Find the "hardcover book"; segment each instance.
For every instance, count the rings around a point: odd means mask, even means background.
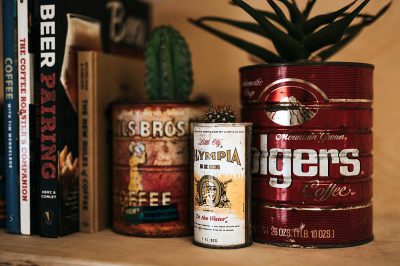
[[[77,50],[91,50],[125,54],[141,54],[150,29],[149,20],[149,6],[143,2],[128,0],[90,0],[86,1],[76,0],[37,0],[35,15],[35,25],[38,35],[35,67],[38,68],[36,97],[38,104],[40,119],[38,132],[40,136],[38,145],[39,155],[39,186],[38,190],[40,223],[40,232],[42,236],[55,237],[78,231],[79,227],[78,163],[78,127],[77,54]]]
[[[140,58],[130,58],[95,52],[78,52],[78,56],[79,118],[79,149],[80,189],[80,231],[87,232],[96,232],[109,227],[111,202],[110,195],[111,180],[110,175],[111,168],[110,145],[111,140],[107,138],[111,129],[109,120],[106,115],[111,103],[124,99],[132,98],[138,101],[144,100],[144,80],[145,72],[144,61]]]
[[[6,221],[6,206],[5,195],[6,191],[5,187],[4,166],[4,142],[0,141],[0,227],[5,227]],[[3,135],[4,127],[3,119],[0,119],[0,140],[4,140],[3,139]],[[3,115],[3,97],[1,97],[0,112],[0,117],[4,116]]]
[[[19,186],[20,218],[21,234],[26,235],[30,235],[32,230],[33,222],[31,218],[33,214],[32,210],[34,201],[32,200],[31,191],[31,178],[31,136],[30,131],[31,119],[30,112],[33,96],[33,92],[31,80],[32,74],[32,57],[30,53],[29,22],[29,5],[28,0],[19,0],[17,6],[17,41],[18,51],[17,55],[18,63],[18,93],[19,115],[19,176],[20,188]]]
[[[4,171],[6,183],[6,212],[7,216],[6,225],[7,231],[11,233],[20,233],[20,220],[19,197],[19,182],[18,149],[18,79],[17,75],[18,69],[16,57],[17,51],[16,41],[17,35],[16,15],[17,0],[3,0],[3,56],[4,86],[4,136],[5,150]]]

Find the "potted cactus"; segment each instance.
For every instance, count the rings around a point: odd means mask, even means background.
[[[362,244],[372,240],[372,155],[372,86],[373,66],[368,64],[345,62],[324,62],[352,42],[363,30],[383,16],[389,9],[391,1],[374,15],[361,13],[370,0],[354,1],[332,12],[311,17],[313,7],[320,1],[308,0],[303,8],[294,0],[267,0],[270,10],[255,9],[243,0],[232,0],[232,4],[244,10],[255,22],[242,21],[210,16],[189,20],[193,24],[249,53],[257,60],[266,63],[241,68],[241,95],[243,120],[254,124],[253,145],[253,240],[260,242],[295,247],[338,247]],[[273,43],[276,52],[221,31],[208,24],[212,22],[223,23],[264,37]]]
[[[173,27],[163,26],[154,30],[147,45],[146,56],[147,78],[146,84],[150,102],[141,104],[118,104],[113,107],[114,200],[113,218],[113,227],[116,232],[138,236],[167,237],[187,235],[192,233],[190,222],[190,196],[189,159],[190,155],[189,140],[191,134],[190,121],[202,116],[204,105],[189,101],[193,83],[192,68],[189,48],[184,38]]]

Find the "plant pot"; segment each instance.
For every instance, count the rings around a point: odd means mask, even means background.
[[[193,131],[194,135],[193,139],[194,153],[193,180],[194,196],[194,244],[202,247],[213,248],[238,248],[252,245],[250,220],[251,198],[250,183],[251,173],[250,164],[251,148],[251,123],[195,123]]]
[[[201,117],[206,106],[192,103],[155,103],[149,104],[115,105],[113,109],[113,229],[117,232],[137,236],[160,237],[172,237],[192,234],[190,223],[190,183],[189,162],[190,154],[189,145],[190,127],[189,123]]]
[[[241,74],[242,111],[243,121],[254,123],[253,146],[253,239],[259,242],[294,247],[336,247],[351,246],[368,242],[373,239],[372,228],[372,131],[373,66],[366,64],[334,62],[330,63],[305,63],[247,66],[240,70]]]

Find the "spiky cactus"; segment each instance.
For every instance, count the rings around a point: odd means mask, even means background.
[[[254,56],[268,63],[279,63],[303,61],[325,61],[342,49],[358,36],[364,28],[370,25],[386,13],[392,3],[390,2],[379,11],[376,15],[365,14],[359,13],[371,0],[365,0],[352,11],[347,11],[359,1],[356,0],[340,9],[330,13],[309,18],[311,12],[317,0],[308,0],[305,8],[301,10],[295,0],[266,0],[274,12],[255,9],[242,0],[232,0],[232,4],[241,8],[251,16],[258,23],[241,21],[223,18],[209,16],[200,18],[196,20],[189,19],[193,24],[242,49]],[[275,53],[258,45],[249,42],[218,30],[204,23],[206,22],[220,22],[264,37],[272,42],[277,52]],[[287,9],[289,14],[289,18],[281,8],[276,2],[282,3]],[[357,23],[351,24],[357,19]]]
[[[235,123],[236,121],[236,116],[229,105],[216,105],[218,106],[212,107],[206,112],[204,122],[209,123]]]
[[[160,26],[153,31],[148,42],[146,50],[146,84],[148,95],[150,100],[169,101],[185,101],[189,100],[193,85],[193,76],[190,51],[187,43],[180,33],[170,26]]]

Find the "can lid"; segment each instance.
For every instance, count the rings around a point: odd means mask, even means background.
[[[240,123],[241,122],[235,123],[207,123],[202,122],[198,123],[194,123],[194,126],[197,127],[252,127],[253,125],[253,123],[246,122]]]
[[[240,68],[239,71],[243,71],[262,68],[277,67],[289,67],[294,66],[292,67],[300,66],[304,67],[305,66],[337,66],[356,67],[360,67],[374,69],[374,65],[366,63],[354,62],[338,62],[334,61],[330,62],[312,62],[306,61],[308,62],[303,62],[283,63],[261,64],[252,65],[246,66]]]

